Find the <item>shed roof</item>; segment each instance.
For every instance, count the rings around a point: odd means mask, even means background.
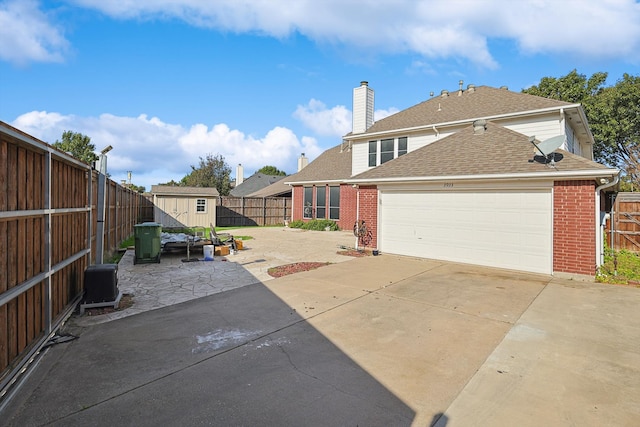
[[[210,187],[192,187],[180,186],[158,185],[152,185],[151,189],[151,193],[155,195],[170,196],[190,196],[195,197],[199,196],[206,197],[216,197],[220,195],[216,188]]]

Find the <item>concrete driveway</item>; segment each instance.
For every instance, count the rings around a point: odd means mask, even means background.
[[[640,289],[563,280],[543,276],[382,254],[378,257],[350,258],[319,269],[274,280],[258,280],[250,273],[245,285],[103,323],[87,325],[71,321],[66,330],[80,336],[75,341],[51,347],[1,414],[4,425],[131,425],[426,426],[640,425]],[[314,238],[325,239],[333,233],[291,233],[274,234],[275,239],[297,249],[300,261],[313,261],[313,249],[326,252],[315,257],[335,256],[335,246],[320,250]],[[334,238],[347,238],[339,232]]]

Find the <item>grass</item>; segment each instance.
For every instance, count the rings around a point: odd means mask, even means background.
[[[596,276],[596,281],[601,283],[624,284],[630,284],[640,286],[640,254],[625,250],[616,252],[606,249],[604,263],[600,268]]]

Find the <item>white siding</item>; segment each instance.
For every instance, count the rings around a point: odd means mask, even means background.
[[[374,91],[366,85],[362,85],[353,90],[353,102],[352,129],[353,133],[360,133],[364,132],[373,124],[374,112]]]
[[[154,210],[154,221],[159,223],[166,227],[193,227],[198,226],[207,227],[212,223],[215,227],[216,209],[216,199],[211,197],[192,197],[156,196],[156,207]],[[197,212],[196,207],[196,200],[201,199],[206,200],[206,212],[202,213]]]
[[[368,166],[368,142],[352,144],[352,176],[366,171],[370,169]]]
[[[513,120],[497,121],[497,123],[504,127],[527,136],[535,136],[538,141],[543,141],[549,138],[559,135],[564,134],[564,128],[561,124],[558,113],[552,116],[543,117],[537,116],[532,118]]]

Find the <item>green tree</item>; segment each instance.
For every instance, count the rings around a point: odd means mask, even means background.
[[[266,175],[277,176],[287,176],[287,173],[278,169],[274,166],[273,166],[267,165],[269,166],[264,166],[256,172],[261,173]]]
[[[199,167],[191,166],[192,170],[190,174],[184,177],[181,181],[181,185],[187,186],[204,187],[215,187],[222,196],[228,195],[231,188],[231,183],[230,179],[231,169],[225,161],[224,157],[219,154],[216,155],[208,154],[205,159],[200,158]]]
[[[89,164],[90,164],[99,158],[94,152],[95,150],[95,145],[90,142],[92,140],[88,136],[78,133],[70,131],[64,131],[62,135],[62,141],[56,141],[53,146],[65,152],[69,153],[76,158]]]
[[[545,77],[541,80],[539,85],[523,90],[524,93],[575,103],[581,103],[585,111],[595,142],[593,149],[595,160],[623,171],[623,188],[640,190],[640,172],[639,168],[640,156],[640,77],[626,74],[613,86],[605,87],[607,73],[599,72],[588,78],[574,70],[565,76],[559,78]]]
[[[134,191],[138,193],[143,193],[146,191],[146,187],[144,186],[138,186],[134,184],[130,184],[129,187],[132,191]]]

